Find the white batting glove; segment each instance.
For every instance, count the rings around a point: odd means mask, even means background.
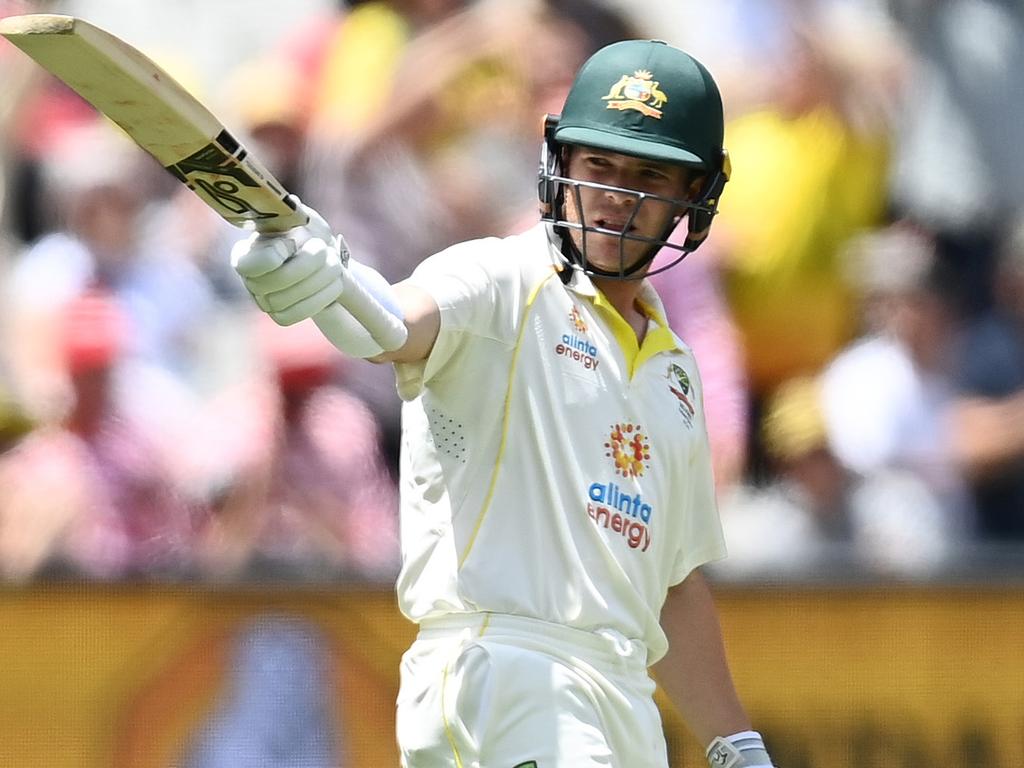
[[[319,213],[296,199],[298,208],[310,218],[307,224],[281,233],[256,233],[234,245],[231,255],[232,265],[259,307],[280,325],[287,326],[314,316],[338,300],[344,289],[343,275],[348,263],[348,249],[342,238],[333,234],[328,224]]]
[[[711,768],[774,768],[760,734],[755,731],[744,731],[725,737],[716,737],[707,748],[706,757]]]

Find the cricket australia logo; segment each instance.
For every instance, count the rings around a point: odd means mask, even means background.
[[[629,478],[642,476],[647,468],[647,464],[650,459],[650,447],[647,437],[638,425],[628,424],[614,424],[611,430],[608,441],[604,445],[606,451],[605,455],[613,460],[616,474]]]
[[[678,401],[679,411],[682,415],[687,426],[691,428],[696,411],[692,401],[692,389],[689,377],[685,370],[677,364],[669,363],[666,377],[669,381],[669,389]]]
[[[653,80],[653,74],[648,70],[637,70],[631,75],[623,75],[611,88],[608,94],[602,98],[608,102],[607,108],[619,110],[634,110],[652,118],[661,119],[663,113],[661,107],[668,101],[668,97],[659,87],[659,81]]]

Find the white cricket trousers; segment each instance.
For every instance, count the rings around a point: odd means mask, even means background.
[[[422,622],[416,641],[403,656],[397,710],[397,734],[403,768],[591,768],[597,766],[620,768],[667,768],[667,754],[660,716],[653,699],[655,684],[647,672],[645,646],[611,631],[596,634],[539,620],[501,614],[457,614]]]

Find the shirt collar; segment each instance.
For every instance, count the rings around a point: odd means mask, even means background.
[[[641,282],[637,302],[641,310],[653,324],[648,330],[642,346],[645,358],[662,351],[688,351],[685,343],[672,331],[667,321],[664,305],[653,285],[648,279],[644,278]],[[567,270],[571,271],[569,278],[565,283],[567,288],[578,295],[587,298],[607,311],[618,313],[603,296],[590,277],[578,266],[567,263],[561,252],[559,238],[550,224],[542,224],[546,233],[550,256],[554,267],[560,272]]]

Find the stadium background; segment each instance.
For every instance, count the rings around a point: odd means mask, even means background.
[[[399,659],[414,631],[399,615],[386,578],[334,567],[267,568],[264,561],[230,574],[194,567],[105,577],[52,568],[27,576],[0,562],[7,581],[0,586],[0,765],[63,768],[196,768],[234,764],[196,757],[200,745],[257,743],[260,730],[296,733],[318,722],[339,765],[385,767],[397,764],[392,728]],[[727,527],[736,564],[712,571],[730,658],[740,692],[779,765],[785,768],[872,768],[886,766],[1004,767],[1024,764],[1024,591],[1024,547],[1019,540],[976,539],[964,526],[937,543],[914,519],[887,535],[885,547],[813,551],[800,534],[730,503]],[[858,59],[865,86],[843,94],[863,97],[858,119],[885,124],[886,149],[868,145],[846,156],[843,174],[862,177],[856,190],[875,190],[849,217],[847,237],[857,228],[880,227],[893,217],[895,182],[886,176],[899,143],[888,67],[912,50],[895,52],[868,19],[914,3],[853,0],[720,2],[713,9],[692,0],[616,0],[608,3],[645,34],[678,42],[727,72],[733,48],[754,51],[758,43],[730,35],[757,37],[761,18],[782,7],[829,6],[848,34],[829,28],[839,53]],[[287,33],[337,13],[340,4],[319,0],[217,0],[168,3],[97,0],[39,3],[0,0],[0,14],[34,9],[80,14],[150,52],[229,119],[244,121],[263,113],[228,93],[237,66],[273,49]],[[997,0],[933,1],[920,20],[923,27],[944,8],[958,7],[963,19],[1021,12]],[[674,712],[663,708],[675,768],[705,764]],[[12,185],[4,188],[0,261],[7,271],[27,244],[10,231],[17,206]],[[345,374],[354,391],[367,399],[387,437],[389,400],[372,400],[384,385],[357,366]],[[990,79],[1019,51],[990,22]],[[1008,95],[999,147],[1016,146],[1023,101]],[[813,159],[841,151],[842,139],[819,125]],[[784,452],[814,433],[815,425],[797,417],[783,437]],[[767,404],[760,377],[777,373],[749,370],[753,417]],[[239,338],[234,320],[218,325],[212,357]],[[956,185],[970,186],[973,177],[949,158],[943,158]],[[14,140],[3,131],[2,161],[16,155]],[[995,177],[992,185],[1010,198],[1021,191]],[[742,100],[753,98],[729,74],[724,79]],[[0,89],[11,56],[5,49],[0,54]],[[0,545],[6,492],[0,471]],[[767,465],[752,464],[749,474],[764,482]],[[813,230],[823,242],[840,236],[832,230]],[[527,165],[523,187],[531,193],[533,165]],[[747,459],[768,461],[756,443]],[[1001,163],[1008,176],[1020,162],[1019,158]],[[1005,200],[982,202],[1004,214]],[[693,258],[681,269],[704,270]],[[747,24],[726,25],[745,12]],[[521,9],[542,4],[508,1]],[[765,151],[794,151],[782,143]],[[990,224],[978,221],[983,241]],[[764,202],[742,198],[753,209]]]

